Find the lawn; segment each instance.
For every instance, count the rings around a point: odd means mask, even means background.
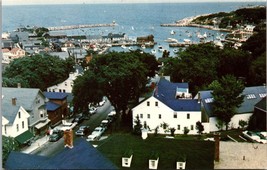
[[[125,152],[131,150],[133,151],[133,158],[131,168],[126,169],[148,169],[148,160],[152,153],[157,153],[159,156],[159,162],[158,169],[176,169],[176,161],[179,156],[185,154],[186,156],[186,169],[214,169],[214,142],[193,140],[171,139],[164,138],[151,136],[144,140],[139,136],[136,136],[129,133],[125,133],[117,134],[114,133],[104,140],[92,143],[98,145],[97,149],[101,152],[108,158],[116,165],[120,168],[123,169],[121,165],[121,159]]]

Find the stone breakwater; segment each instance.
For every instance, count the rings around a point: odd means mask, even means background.
[[[92,24],[78,25],[62,26],[48,27],[46,28],[50,31],[66,30],[75,29],[83,28],[87,28],[102,27],[113,27],[117,25],[116,23],[112,23],[110,24]]]

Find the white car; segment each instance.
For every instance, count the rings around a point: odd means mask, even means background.
[[[92,133],[91,134],[90,136],[89,134],[87,141],[91,141],[98,140],[104,132],[105,130],[105,128],[101,127],[96,127]]]
[[[89,113],[92,115],[96,113],[97,109],[97,108],[92,106],[92,107],[89,108]]]
[[[91,134],[90,136],[89,134],[87,141],[95,141],[99,140],[100,137],[96,134]]]

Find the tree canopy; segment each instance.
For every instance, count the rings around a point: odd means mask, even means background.
[[[3,163],[4,165],[11,151],[19,151],[19,144],[14,138],[10,137],[2,136],[2,149]]]
[[[129,101],[138,99],[139,95],[143,91],[145,86],[147,82],[147,76],[156,74],[153,66],[152,68],[150,64],[157,63],[156,59],[146,54],[142,54],[134,52],[113,52],[106,54],[97,56],[93,58],[89,64],[89,69],[80,77],[74,82],[73,92],[74,98],[73,102],[76,110],[82,109],[86,110],[89,103],[94,102],[99,102],[103,95],[107,97],[117,112],[121,111],[125,112]],[[78,92],[82,89],[86,89],[82,93],[82,94]]]
[[[3,74],[3,87],[16,87],[17,83],[21,83],[22,87],[41,88],[39,89],[44,90],[48,87],[59,83],[65,80],[73,69],[74,64],[74,60],[70,59],[65,60],[61,59],[57,56],[43,55],[36,55],[32,56],[28,56],[21,58],[13,60]]]
[[[240,106],[243,101],[244,96],[242,95],[241,94],[245,88],[243,82],[239,80],[237,80],[234,76],[230,75],[223,76],[217,83],[213,83],[212,90],[213,90],[212,95],[214,99],[214,102],[212,103],[213,107],[213,112],[217,117],[220,121],[224,122],[226,126],[226,130],[228,129],[228,125],[231,120],[231,118],[235,115],[236,111],[236,109]]]

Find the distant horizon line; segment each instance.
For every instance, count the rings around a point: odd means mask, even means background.
[[[104,4],[167,4],[174,3],[172,4],[183,3],[236,3],[238,2],[242,3],[247,3],[249,6],[249,3],[262,2],[267,2],[264,0],[248,1],[242,0],[238,1],[234,0],[226,0],[224,1],[216,1],[218,2],[212,1],[191,1],[173,2],[121,2],[98,2],[90,3],[86,2],[76,3],[49,3],[45,4],[41,3],[41,4],[36,3],[32,4],[3,4],[2,2],[2,6],[22,6],[39,5],[80,5],[84,4],[87,5]]]

